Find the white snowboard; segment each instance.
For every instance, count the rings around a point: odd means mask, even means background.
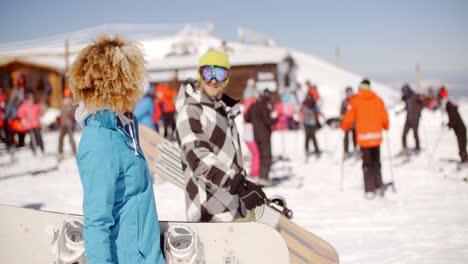
[[[180,263],[173,261],[176,256],[187,256],[198,260],[195,262],[179,262],[183,263],[203,263],[210,264],[227,263],[231,264],[258,263],[284,264],[289,262],[288,249],[285,242],[277,231],[267,225],[253,222],[243,223],[199,223],[177,222],[160,222],[162,236],[166,232],[166,238],[171,237],[171,243],[166,239],[160,239],[165,243],[162,247],[173,250],[171,254],[166,254],[166,263]],[[73,263],[81,264],[86,263],[84,248],[81,232],[82,224],[82,216],[28,209],[4,205],[0,205],[0,263],[16,264],[31,263]],[[186,250],[189,244],[193,245],[190,252]],[[171,230],[170,236],[167,231]]]

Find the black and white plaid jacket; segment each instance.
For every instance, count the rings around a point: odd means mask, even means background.
[[[197,88],[197,83],[187,83],[182,85],[177,96],[176,107],[178,113],[176,124],[177,129],[176,133],[182,156],[182,165],[185,174],[186,192],[186,213],[189,221],[206,222],[226,222],[241,217],[239,199],[237,195],[232,195],[228,192],[232,178],[237,174],[245,174],[238,132],[235,124],[234,119],[241,111],[236,101],[224,95],[222,100],[216,100],[208,96]]]

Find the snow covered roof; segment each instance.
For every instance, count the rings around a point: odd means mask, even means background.
[[[281,62],[290,55],[285,49],[283,49],[264,47],[262,48],[256,48],[255,51],[247,49],[243,52],[238,51],[229,53],[229,58],[231,66],[255,65],[266,64],[276,64]],[[198,67],[198,59],[201,53],[182,56],[172,56],[161,58],[156,58],[148,61],[149,71],[175,69],[189,69]]]
[[[134,39],[140,43],[146,54],[150,79],[156,80],[167,79],[173,69],[185,70],[184,76],[192,76],[196,71],[199,56],[209,49],[220,49],[224,41],[213,34],[214,26],[210,23],[199,23],[197,24],[142,25],[115,24],[99,26],[69,33],[27,41],[22,41],[11,43],[0,43],[0,66],[15,60],[20,60],[56,68],[60,71],[65,70],[65,40],[68,40],[69,62],[73,62],[78,52],[100,34],[119,35],[128,39]],[[323,112],[337,115],[339,111],[339,105],[344,96],[344,90],[346,86],[352,86],[357,92],[357,86],[363,77],[328,63],[309,54],[299,51],[273,45],[266,46],[234,42],[227,42],[227,48],[232,66],[248,65],[277,64],[289,56],[293,58],[297,66],[297,79],[302,85],[306,79],[318,84],[318,89],[324,102]],[[398,92],[384,85],[371,80],[373,89],[388,103],[397,102]]]
[[[78,52],[93,40],[98,35],[104,33],[111,35],[120,35],[140,42],[147,56],[148,67],[150,71],[179,68],[183,69],[197,67],[198,57],[209,49],[220,49],[224,40],[214,37],[211,32],[213,27],[209,24],[195,25],[178,25],[167,26],[171,29],[160,32],[161,26],[153,25],[127,25],[118,24],[114,25],[105,25],[50,37],[42,38],[34,40],[0,44],[0,66],[18,59],[36,64],[46,65],[61,70],[65,69],[65,42],[68,41],[70,58],[70,63],[74,60]],[[231,65],[244,65],[274,63],[279,63],[288,55],[284,49],[270,49],[264,46],[251,46],[247,48],[241,43],[229,43],[229,48],[233,50],[230,54]]]

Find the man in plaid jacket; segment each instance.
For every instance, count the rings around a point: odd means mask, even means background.
[[[179,90],[176,103],[176,108],[178,112],[176,124],[176,133],[182,156],[182,166],[185,173],[186,185],[186,213],[189,221],[204,222],[227,222],[245,216],[248,211],[266,202],[266,197],[261,188],[245,179],[245,171],[243,165],[239,136],[234,120],[240,111],[237,101],[222,93],[229,82],[230,72],[230,66],[227,54],[211,50],[204,54],[199,60],[199,81],[189,80],[184,83]]]

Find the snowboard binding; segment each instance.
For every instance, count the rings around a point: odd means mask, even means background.
[[[293,211],[288,208],[286,202],[284,198],[278,195],[276,195],[269,199],[268,198],[267,205],[279,212],[283,215],[287,217],[288,219],[292,219],[293,215]]]
[[[176,264],[180,263],[189,264],[203,264],[204,262],[203,251],[201,242],[199,241],[198,234],[191,229],[190,227],[181,225],[171,226],[165,233],[164,236],[164,248],[166,263],[171,264]]]
[[[61,229],[57,239],[53,242],[57,244],[55,245],[56,255],[56,259],[55,263],[60,264],[86,264],[86,259],[84,254],[85,250],[85,246],[83,237],[82,233],[83,225],[83,221],[76,219],[69,219],[64,222]]]

